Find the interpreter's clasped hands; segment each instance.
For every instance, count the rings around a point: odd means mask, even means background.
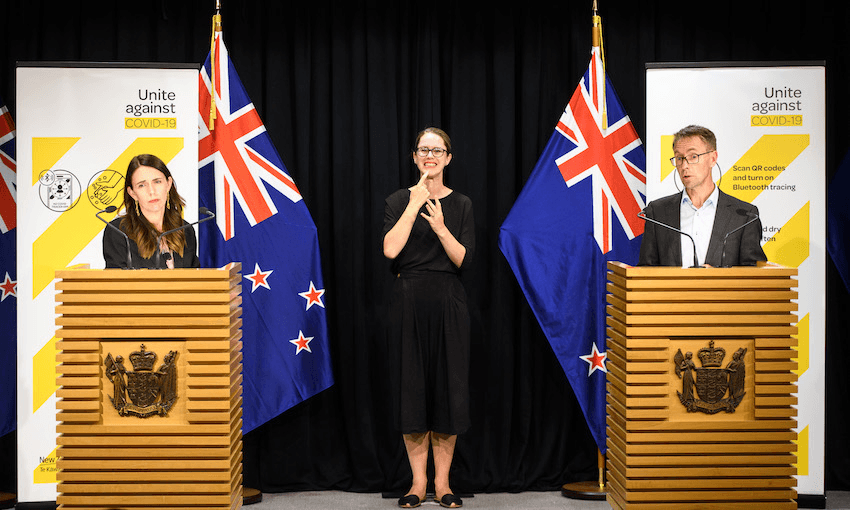
[[[431,192],[429,188],[428,171],[422,173],[421,177],[417,184],[409,188],[410,194],[409,203],[409,207],[418,212],[424,206],[427,211],[419,214],[428,221],[433,231],[438,235],[445,230],[444,218],[440,201],[439,199],[430,199]]]
[[[439,199],[428,200],[425,205],[427,213],[421,213],[420,215],[428,221],[433,231],[439,235],[446,229],[444,222],[444,218],[441,204]]]

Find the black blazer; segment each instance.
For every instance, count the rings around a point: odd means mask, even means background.
[[[127,247],[125,238],[113,229],[107,226],[103,233],[103,254],[107,268],[127,268]],[[185,233],[186,244],[182,258],[178,253],[173,253],[174,263],[174,268],[199,268],[200,264],[197,255],[197,243],[194,228],[186,228]],[[130,250],[133,269],[148,268],[154,268],[156,261],[156,252],[149,258],[142,258],[134,241],[130,238]],[[119,228],[122,217],[117,217],[109,223]],[[160,267],[166,267],[166,261],[160,256]],[[189,224],[184,220],[183,225]]]
[[[704,264],[720,268],[725,235],[758,215],[757,207],[719,191],[715,220]],[[646,221],[641,244],[638,265],[661,266],[682,266],[681,234]],[[767,260],[760,243],[762,236],[762,227],[759,219],[729,236],[726,242],[724,266],[753,266],[759,261]],[[652,201],[646,208],[646,216],[676,228],[680,228],[680,206],[683,192]]]

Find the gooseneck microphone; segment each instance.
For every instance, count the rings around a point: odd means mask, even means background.
[[[160,264],[161,251],[160,248],[162,239],[169,234],[192,227],[215,217],[215,214],[205,207],[199,207],[199,213],[207,216],[193,223],[183,225],[180,227],[164,232],[157,237],[156,244],[157,251],[156,252],[155,269],[161,269]],[[170,258],[170,253],[167,253],[166,261]]]
[[[704,267],[699,265],[695,241],[691,235],[681,230],[671,226],[649,217],[646,215],[645,210],[642,210],[636,215],[640,218],[644,220],[663,227],[688,237],[691,241],[693,246],[693,263],[692,268]]]
[[[732,234],[742,229],[756,221],[759,220],[759,215],[755,213],[755,217],[746,222],[742,225],[725,234],[723,241],[722,248],[721,259],[721,263],[720,267],[730,267],[725,265],[726,246],[728,237]],[[746,211],[743,209],[738,209],[736,212],[740,215],[749,216],[753,211]]]
[[[118,232],[122,236],[124,237],[126,245],[126,258],[127,266],[123,269],[133,269],[132,258],[131,254],[130,241],[126,233],[111,223],[100,217],[100,214],[105,213],[113,213],[117,210],[117,206],[111,205],[104,209],[97,212],[96,217],[110,228]]]

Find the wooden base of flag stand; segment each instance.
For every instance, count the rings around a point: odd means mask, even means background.
[[[243,487],[243,505],[249,505],[258,503],[262,502],[262,492],[257,489],[247,487]]]
[[[16,502],[16,494],[10,493],[0,492],[0,509],[6,509],[15,507]]]
[[[605,455],[598,451],[598,463],[599,477],[598,481],[586,481],[563,484],[561,491],[563,496],[571,499],[588,500],[605,500],[607,495],[607,489],[605,483]]]
[[[243,506],[248,505],[259,503],[262,501],[262,492],[258,490],[253,488],[243,487]]]
[[[563,496],[571,499],[586,500],[606,500],[607,492],[606,488],[595,481],[585,481],[566,484],[563,485],[561,491]]]

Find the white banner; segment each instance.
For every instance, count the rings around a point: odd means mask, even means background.
[[[130,158],[147,153],[159,156],[171,171],[180,194],[187,200],[186,221],[196,221],[198,208],[197,149],[198,65],[138,65],[76,64],[43,65],[20,63],[17,69],[17,145],[18,165],[17,218],[18,315],[17,380],[18,499],[19,503],[56,501],[57,404],[54,270],[85,262],[93,268],[103,268],[102,233],[105,226],[94,214],[112,205],[122,208],[124,178]],[[118,213],[100,215],[109,222]]]
[[[647,66],[647,121],[646,148],[648,201],[678,192],[682,186],[669,159],[672,155],[672,134],[693,123],[711,129],[717,136],[718,163],[722,171],[720,190],[758,206],[763,228],[763,247],[769,261],[799,269],[798,328],[798,439],[797,490],[800,495],[824,496],[825,398],[825,123],[825,67],[821,64],[764,65],[759,63],[748,65]]]

